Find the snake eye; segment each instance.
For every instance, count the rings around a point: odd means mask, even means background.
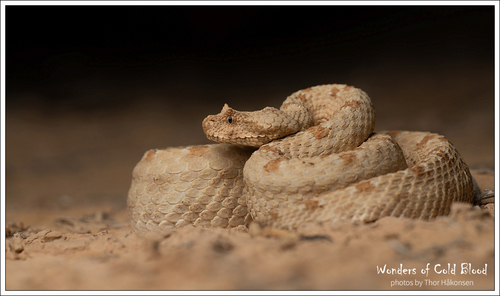
[[[227,119],[230,124],[232,124],[233,120],[232,116],[228,116],[228,118]]]

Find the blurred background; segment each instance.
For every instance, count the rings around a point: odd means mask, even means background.
[[[148,149],[209,143],[200,126],[205,115],[218,113],[225,102],[237,110],[256,110],[268,106],[278,107],[287,96],[297,90],[320,84],[339,83],[352,85],[367,91],[375,104],[377,120],[376,130],[399,129],[438,132],[455,144],[472,170],[494,170],[494,6],[109,6],[10,6],[6,6],[6,211],[26,211],[34,208],[63,209],[101,204],[124,210],[133,168]]]

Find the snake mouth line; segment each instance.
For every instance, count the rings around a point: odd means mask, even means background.
[[[255,136],[239,137],[229,138],[214,136],[207,136],[208,139],[215,142],[227,144],[243,145],[248,146],[255,147],[259,147],[271,141],[272,140],[265,136],[260,136]]]

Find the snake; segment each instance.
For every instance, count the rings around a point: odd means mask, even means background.
[[[375,132],[375,109],[369,96],[361,89],[343,84],[327,84],[296,91],[285,99],[280,108],[269,107],[256,111],[237,111],[225,104],[219,114],[206,116],[201,125],[208,139],[218,143],[148,150],[134,168],[127,201],[131,226],[137,232],[163,232],[187,225],[228,228],[257,223],[261,226],[289,230],[294,230],[307,223],[370,223],[387,216],[428,220],[449,213],[453,202],[473,203],[475,187],[469,168],[453,144],[442,135],[428,132],[394,130]]]

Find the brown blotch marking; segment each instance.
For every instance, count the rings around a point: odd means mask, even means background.
[[[353,86],[345,86],[344,89],[344,91],[348,91],[354,88]]]
[[[303,204],[306,208],[308,210],[314,210],[319,208],[323,208],[323,206],[321,205],[319,205],[319,201],[315,200],[306,200],[306,201],[298,203],[299,204]]]
[[[203,145],[205,146],[191,147],[188,148],[189,152],[187,156],[195,156],[199,157],[203,156],[206,152],[206,150],[210,147],[207,145]]]
[[[300,100],[303,104],[304,103],[307,101],[306,95],[304,93],[300,93],[296,95],[296,98]],[[310,90],[308,89],[304,90],[302,91],[305,91]]]
[[[435,148],[431,150],[430,150],[425,154],[427,155],[431,155],[435,154],[437,155],[444,152],[442,152],[442,147],[438,147],[436,148]]]
[[[439,157],[443,158],[446,163],[450,162],[450,161],[454,159],[452,158],[450,158],[448,154],[443,152],[438,152],[436,155]]]
[[[432,156],[433,154],[444,159],[445,162],[450,162],[448,161],[453,160],[453,157],[450,157],[449,153],[444,152],[448,150],[447,147],[439,146],[427,152],[426,155]],[[442,137],[437,138],[437,140],[447,143],[442,145],[446,146],[449,146],[451,143],[446,139]],[[423,144],[427,143],[428,139],[427,140],[425,138],[418,144],[417,144],[421,149],[420,143],[426,140],[426,142]]]
[[[303,97],[305,97],[305,93],[309,92],[313,90],[313,87],[308,87],[308,88],[301,90],[300,89],[300,93],[299,95]]]
[[[339,159],[340,158],[344,161],[344,165],[348,165],[352,163],[356,160],[356,154],[353,152],[349,152],[351,153],[343,153],[339,155]]]
[[[358,101],[354,100],[350,100],[346,102],[340,109],[343,109],[348,107],[359,108],[360,104]]]
[[[417,177],[425,173],[426,171],[423,167],[419,165],[415,165],[414,167],[410,168],[410,169],[415,177]]]
[[[334,98],[337,97],[338,92],[340,91],[337,87],[333,87],[331,91],[332,98],[333,96]]]
[[[271,172],[276,171],[279,167],[280,163],[283,161],[289,160],[289,158],[287,158],[283,157],[283,158],[274,159],[270,161],[263,166],[263,169],[267,172]]]
[[[308,129],[308,132],[312,133],[313,136],[317,139],[321,139],[325,137],[329,134],[329,129],[327,128],[325,128],[320,125],[316,125]]]
[[[275,153],[279,155],[283,155],[284,153],[278,149],[268,145],[264,146],[261,146],[259,149],[259,151],[266,152],[271,152]]]
[[[145,157],[146,160],[151,160],[153,158],[157,151],[157,149],[154,149],[147,151]]]
[[[433,138],[435,137],[432,135],[427,135],[416,145],[419,147],[424,147],[427,143],[427,142]]]
[[[375,190],[375,186],[372,185],[370,181],[366,181],[358,183],[355,187],[358,191],[364,192],[368,192],[373,191]]]

